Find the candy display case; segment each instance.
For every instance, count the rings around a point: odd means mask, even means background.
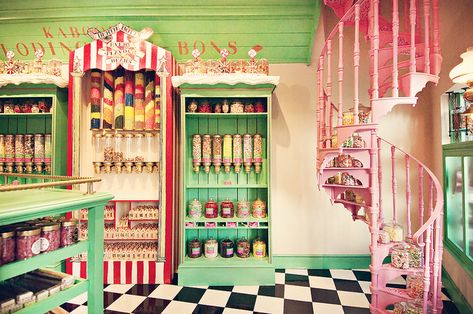
[[[272,262],[271,249],[270,154],[271,129],[270,125],[272,93],[278,82],[279,77],[251,74],[232,73],[209,75],[190,73],[173,77],[173,85],[179,88],[181,99],[181,118],[180,123],[181,154],[180,241],[179,285],[253,285],[274,284],[274,266]],[[243,76],[246,82],[238,82],[238,78]]]
[[[148,28],[136,31],[121,23],[103,32],[96,29],[90,29],[89,35],[94,39],[91,43],[77,49],[70,54],[70,111],[70,159],[69,170],[80,175],[97,176],[102,179],[96,190],[113,192],[115,200],[107,205],[113,212],[105,222],[105,283],[117,284],[142,283],[169,283],[173,275],[171,249],[172,238],[173,140],[173,109],[172,88],[170,80],[173,70],[173,57],[169,52],[146,41],[153,32]],[[84,273],[86,257],[82,256],[69,266],[72,273]],[[83,236],[87,235],[87,222],[83,221],[81,231]]]

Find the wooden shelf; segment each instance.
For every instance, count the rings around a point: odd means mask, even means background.
[[[330,184],[323,184],[322,187],[327,187],[342,188],[351,189],[349,188],[358,189],[364,189],[368,188],[368,187],[357,185],[348,185]]]
[[[52,117],[53,113],[51,112],[47,112],[49,113],[0,113],[0,117],[4,117],[21,116],[25,116],[29,117],[34,116],[36,117],[41,116]]]
[[[110,239],[106,238],[103,240],[107,241],[122,242],[154,242],[158,241],[158,238],[152,239],[120,239],[122,238]]]
[[[265,112],[263,113],[187,113],[185,114],[186,118],[200,118],[204,117],[207,118],[220,118],[218,119],[225,118],[246,117],[267,117],[269,113]]]
[[[19,275],[36,269],[50,264],[66,258],[71,257],[80,253],[87,251],[89,242],[86,240],[54,251],[42,253],[31,258],[19,261],[12,262],[1,266],[0,281],[6,280]]]
[[[370,205],[368,205],[359,203],[351,201],[341,199],[338,199],[334,200],[334,203],[337,203],[351,205],[362,207],[366,207]]]
[[[193,219],[189,218],[186,217],[184,221],[187,222],[268,222],[268,218],[256,218],[252,217],[244,218],[236,218],[238,217],[230,218],[224,218],[220,217],[216,218],[208,218],[202,217],[197,219]]]
[[[128,219],[128,221],[133,222],[157,222],[160,220],[157,218],[155,219]]]
[[[259,185],[260,184],[240,185],[237,184],[233,185],[224,185],[214,184],[212,185],[187,185],[186,188],[191,189],[225,189],[244,188],[268,188],[267,184],[263,184]]]
[[[235,255],[231,258],[224,258],[219,255],[214,258],[207,258],[203,255],[198,258],[191,258],[186,256],[183,263],[184,266],[205,267],[235,267],[233,266],[244,267],[246,266],[251,267],[255,267],[261,266],[263,267],[269,265],[269,261],[268,257],[262,258],[256,258],[252,255],[247,258],[240,258]]]
[[[69,288],[59,292],[45,299],[30,305],[29,305],[15,313],[24,314],[30,314],[45,313],[54,308],[58,306],[87,291],[88,287],[88,282],[84,280],[78,280],[73,286]]]
[[[112,134],[124,134],[129,133],[133,134],[146,133],[152,133],[156,134],[160,133],[160,130],[133,130],[115,129],[91,129],[89,130],[95,133]]]

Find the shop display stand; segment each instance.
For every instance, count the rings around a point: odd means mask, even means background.
[[[103,272],[102,266],[103,256],[103,207],[113,196],[107,193],[101,193],[85,194],[81,192],[56,189],[43,190],[8,191],[0,193],[0,226],[16,223],[52,215],[60,215],[70,211],[85,208],[89,209],[89,216],[95,222],[89,226],[89,239],[51,252],[40,254],[29,259],[14,262],[0,266],[0,282],[22,274],[65,259],[80,253],[86,251],[90,259],[95,262],[88,265],[89,279],[77,279],[73,286],[38,302],[24,308],[16,313],[29,313],[33,314],[46,312],[85,292],[88,292],[88,307],[90,313],[98,313],[103,311],[103,286],[102,282]],[[70,178],[70,184],[77,183],[77,178]],[[96,182],[96,179],[85,178],[85,181]],[[4,186],[0,191],[5,190]]]
[[[151,239],[138,239],[133,237],[115,236],[106,239],[106,248],[110,243],[117,244],[120,250],[131,247],[127,244],[140,244],[150,242],[157,246],[156,252],[145,258],[137,258],[134,254],[112,258],[106,253],[104,283],[115,284],[170,283],[172,275],[171,266],[172,206],[172,163],[165,162],[172,159],[172,144],[168,150],[167,143],[172,143],[172,116],[168,116],[172,110],[172,101],[170,75],[167,70],[172,71],[173,58],[169,52],[146,41],[144,37],[137,38],[138,32],[120,23],[108,31],[109,39],[94,38],[93,42],[72,52],[70,57],[71,67],[70,89],[72,93],[70,100],[70,109],[75,113],[69,116],[71,127],[69,152],[71,159],[69,170],[71,174],[99,176],[103,181],[96,186],[98,191],[111,191],[117,200],[109,204],[115,207],[114,221],[107,221],[117,234],[121,232],[119,223],[121,218],[127,215],[130,209],[140,204],[153,204],[159,207],[157,219],[145,219],[138,221],[128,220],[127,227],[132,228],[139,224],[158,225],[158,237]],[[117,58],[103,53],[104,46],[127,47],[131,52],[122,58]],[[86,275],[86,262],[83,257],[68,265],[68,273]],[[107,142],[110,142],[114,153],[120,153],[117,158],[106,157]],[[155,141],[152,149],[145,142],[151,138]],[[148,125],[147,115],[151,112],[153,117]],[[143,74],[140,81],[137,73]],[[137,107],[141,107],[140,116]],[[136,99],[141,99],[140,105]]]
[[[205,76],[199,75],[200,79],[196,82],[193,75],[173,77],[174,87],[179,86],[181,97],[181,120],[180,130],[181,146],[180,219],[180,244],[179,285],[267,285],[274,284],[274,266],[272,262],[271,232],[270,171],[270,150],[271,128],[270,124],[272,93],[277,84],[277,80],[273,80],[274,84],[234,84],[233,78],[239,75],[227,74],[219,78],[216,85],[206,82]],[[198,174],[194,170],[192,157],[193,149],[192,137],[196,134],[220,134],[222,138],[226,134],[257,134],[262,135],[262,155],[263,159],[261,172],[256,174],[254,165],[248,174],[242,163],[240,173],[236,173],[234,165],[225,173],[223,163],[219,174],[215,170],[212,164],[208,174],[201,165]],[[204,250],[204,243],[211,237],[218,241],[228,238],[234,242],[235,252],[237,241],[244,236],[250,243],[258,237],[267,243],[267,253],[265,258],[255,258],[252,252],[248,258],[239,258],[236,254],[230,258],[224,258],[219,254],[214,258],[208,258],[203,255],[198,258],[189,258],[188,243],[197,237],[202,244],[202,253]],[[264,102],[267,108],[264,113],[206,113],[188,112],[187,108],[191,101],[207,100],[212,104],[225,100],[230,104],[232,99],[237,99],[244,103]],[[204,205],[211,197],[219,204],[227,198],[234,203],[235,210],[235,218],[205,218],[205,214],[196,219],[190,218],[187,211],[189,203],[196,198]],[[236,218],[237,206],[238,201],[247,200],[251,203],[259,197],[267,206],[267,217],[258,219],[251,216],[247,218]]]

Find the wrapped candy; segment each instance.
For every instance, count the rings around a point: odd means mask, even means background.
[[[222,160],[222,137],[219,135],[215,135],[214,134],[212,143],[213,145],[213,157],[212,162],[216,173],[218,174],[220,171]]]
[[[211,113],[212,111],[212,109],[209,101],[205,99],[201,101],[198,106],[198,112],[201,113]]]
[[[230,112],[233,113],[243,113],[244,111],[244,104],[239,101],[235,101],[231,104],[230,108]]]
[[[258,175],[261,171],[262,157],[262,139],[260,134],[255,134],[253,138],[253,160],[255,167],[255,171]]]
[[[233,164],[235,168],[235,172],[238,173],[240,172],[240,168],[242,163],[242,139],[241,135],[237,134],[233,135]]]
[[[44,160],[47,172],[50,172],[51,169],[50,169],[52,157],[52,135],[50,134],[45,134],[44,139],[45,139],[44,150]]]
[[[134,128],[138,130],[144,129],[145,110],[144,103],[145,99],[144,84],[144,73],[141,71],[135,73],[135,78],[134,103],[135,119],[135,123]]]
[[[103,104],[103,129],[112,129],[113,125],[114,115],[114,77],[112,71],[106,71],[104,73]]]
[[[160,128],[160,122],[161,116],[160,118],[161,106],[161,91],[160,78],[158,77],[156,77],[155,90],[155,117],[154,128],[155,130],[159,130]]]
[[[125,71],[124,80],[125,105],[124,110],[124,130],[133,130],[135,122],[134,101],[134,72],[126,70],[128,71]]]
[[[422,248],[415,244],[410,240],[407,241],[408,245],[409,255],[410,259],[409,261],[410,267],[414,267],[417,268],[422,266]]]
[[[378,243],[385,244],[386,244],[390,243],[390,239],[389,235],[386,231],[382,230],[379,230],[378,233]]]
[[[258,238],[253,241],[253,256],[256,258],[262,258],[266,257],[266,243],[260,239]]]
[[[423,276],[421,272],[412,275],[408,275],[406,281],[406,287],[408,296],[409,296],[414,299],[420,299],[423,297],[424,287],[424,280]]]
[[[194,136],[193,134],[192,146],[193,166],[194,172],[198,173],[200,171],[200,167],[202,160],[202,140],[200,135],[199,134],[195,134]]]
[[[209,173],[210,172],[211,158],[211,136],[207,134],[205,134],[204,136],[203,134],[202,154],[202,165],[203,163],[205,173]]]
[[[388,233],[391,240],[391,241],[395,242],[399,242],[403,240],[403,230],[401,226],[397,224],[393,223],[387,223],[383,225],[383,230],[387,232]]]
[[[91,129],[100,129],[101,109],[101,77],[102,75],[100,70],[93,69],[91,72],[90,94],[91,112]]]
[[[155,117],[155,80],[154,82],[155,77],[154,72],[150,71],[145,73],[146,80],[145,95],[145,118],[144,116],[145,124],[145,129],[150,130],[154,129]]]
[[[232,136],[227,134],[228,135],[224,135],[223,142],[223,166],[224,164],[225,173],[229,173],[230,172],[230,168],[232,161]]]
[[[251,249],[250,248],[250,244],[248,240],[247,241],[245,237],[243,237],[237,242],[237,246],[236,255],[241,258],[246,258],[250,257],[250,253]]]
[[[262,101],[260,101],[258,100],[255,105],[254,108],[255,112],[257,113],[261,113],[266,112],[265,106]]]
[[[116,73],[114,84],[114,111],[115,129],[124,129],[124,105],[125,107],[124,100],[125,102],[124,95],[124,72],[123,68],[117,68]]]
[[[244,112],[247,113],[254,113],[255,111],[254,105],[252,103],[248,103],[246,104],[245,104],[244,108]]]
[[[409,267],[409,255],[408,248],[404,245],[400,244],[393,247],[391,254],[391,262],[392,266],[401,269],[408,269]]]
[[[245,134],[243,137],[243,146],[244,160],[243,160],[245,168],[246,173],[248,173],[251,171],[251,167],[253,162],[253,147],[252,138],[250,134]]]
[[[253,202],[252,207],[253,211],[252,212],[252,216],[255,218],[264,218],[267,216],[266,209],[266,203],[259,198]]]

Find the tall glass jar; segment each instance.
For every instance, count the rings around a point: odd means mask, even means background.
[[[262,240],[258,238],[253,241],[253,256],[256,258],[262,258],[266,257],[266,243]]]
[[[15,135],[15,156],[14,161],[15,159],[16,170],[19,174],[23,172],[24,154],[24,135],[20,134],[16,134],[18,135]]]
[[[114,148],[115,152],[114,156],[113,161],[117,162],[121,162],[123,161],[124,149],[124,139],[122,134],[115,134],[114,139]]]
[[[4,265],[5,264],[11,262],[15,260],[16,244],[15,235],[15,231],[11,229],[5,229],[0,231],[0,235],[2,242],[2,249],[0,252],[0,259]]]
[[[42,172],[42,169],[45,156],[45,146],[44,148],[45,142],[44,135],[42,134],[35,134],[34,141],[34,161],[37,173],[38,172]]]
[[[53,251],[59,248],[60,246],[60,223],[56,223],[52,222],[54,223],[49,223],[41,224],[41,252],[48,252]]]
[[[46,164],[50,164],[51,163],[52,153],[52,135],[50,134],[45,134],[44,138],[45,140],[45,146],[44,144],[45,153],[44,160]]]
[[[202,246],[200,241],[196,238],[195,238],[191,241],[189,241],[188,256],[191,258],[197,258],[201,256],[202,254]]]
[[[98,162],[103,161],[103,157],[104,157],[103,153],[104,145],[104,137],[100,134],[95,134],[94,137],[94,156],[95,162]]]
[[[146,133],[145,136],[145,143],[146,147],[145,154],[145,161],[148,162],[158,162],[157,153],[155,142],[157,136],[155,136],[151,133]]]
[[[33,257],[33,256],[38,255],[41,251],[41,238],[40,240],[41,228],[39,227],[26,227],[17,229],[16,236],[17,234],[16,241],[16,254],[17,260],[22,260]]]
[[[204,247],[204,253],[206,258],[213,258],[217,257],[218,253],[218,242],[211,237],[210,238],[210,239],[205,242]]]
[[[112,162],[113,160],[114,154],[113,135],[111,134],[105,134],[104,145],[104,153],[103,160],[106,162]]]
[[[136,154],[135,158],[135,162],[144,162],[145,147],[144,146],[144,135],[140,133],[139,134],[135,134],[135,154]]]
[[[236,253],[238,257],[243,258],[247,258],[250,256],[250,252],[251,250],[249,241],[243,237],[237,242],[237,248]]]
[[[2,134],[0,134],[0,171],[3,172],[3,167],[5,160],[5,148],[4,135]]]

